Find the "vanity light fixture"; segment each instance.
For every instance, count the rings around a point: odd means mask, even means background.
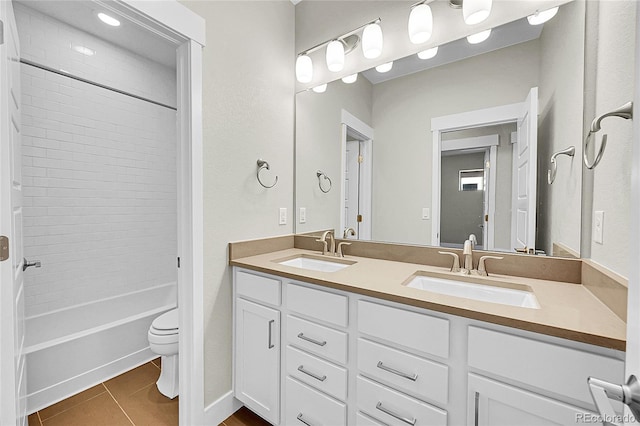
[[[121,25],[120,21],[117,19],[111,16],[101,12],[97,14],[98,18],[104,23],[110,26],[117,27]]]
[[[413,44],[422,44],[430,39],[433,31],[433,15],[430,6],[427,4],[434,0],[425,0],[412,6],[408,23],[408,32],[410,40]]]
[[[311,82],[313,75],[313,64],[311,59],[307,54],[302,54],[297,57],[296,62],[296,79],[301,83],[307,83]]]
[[[467,39],[470,44],[477,44],[482,42],[488,39],[491,33],[491,29],[489,29],[478,33],[467,36]]]
[[[393,61],[376,66],[375,68],[376,70],[377,71],[381,73],[385,73],[391,70],[393,66]]]
[[[462,9],[464,22],[468,25],[474,25],[484,21],[490,14],[492,6],[492,0],[462,0]]]
[[[374,22],[367,25],[364,29],[362,37],[362,48],[364,57],[368,59],[375,59],[381,55],[383,46],[383,37],[382,30],[378,22]]]
[[[327,88],[327,84],[325,83],[326,84],[319,85],[312,88],[312,90],[316,93],[323,93],[325,92]]]
[[[423,60],[430,59],[436,56],[438,51],[438,46],[422,51],[417,54],[418,57]]]
[[[356,74],[349,75],[342,78],[342,81],[347,84],[351,84],[357,81],[358,75],[358,73],[354,73]]]
[[[326,51],[325,58],[328,69],[333,72],[339,72],[344,68],[345,60],[345,56],[351,52],[360,44],[361,38],[357,33],[362,30],[363,51],[365,56],[373,54],[372,49],[378,46],[378,53],[370,58],[375,58],[381,54],[382,46],[382,33],[379,24],[382,20],[378,18],[363,25],[340,36],[328,40],[299,53],[296,59],[296,78],[299,83],[308,83],[312,81],[313,77],[313,63],[309,55],[314,52],[326,46]]]
[[[537,11],[532,15],[528,16],[527,19],[530,25],[539,25],[545,23],[551,19],[557,14],[559,7],[555,7],[550,9],[542,11]]]

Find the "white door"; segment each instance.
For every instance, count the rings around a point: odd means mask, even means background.
[[[236,326],[235,370],[236,374],[235,387],[235,397],[243,402],[246,406],[272,424],[278,424],[280,420],[279,412],[280,404],[280,312],[276,310],[242,299],[236,299]]]
[[[514,163],[513,171],[512,210],[512,248],[522,248],[535,249],[536,221],[537,138],[538,88],[534,87],[530,91],[528,96],[523,105],[517,124],[518,139],[513,153]]]
[[[3,24],[3,42],[0,48],[0,234],[8,239],[8,258],[0,262],[0,425],[26,424],[26,383],[25,358],[23,353],[24,337],[24,309],[22,229],[22,205],[20,119],[20,79],[19,46],[15,19],[10,1],[0,1],[0,20]]]

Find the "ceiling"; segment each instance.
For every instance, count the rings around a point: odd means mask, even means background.
[[[493,29],[489,38],[484,42],[473,45],[467,42],[466,38],[457,40],[440,46],[437,54],[433,59],[421,60],[414,54],[395,61],[390,72],[380,73],[373,68],[363,72],[361,74],[373,84],[377,84],[400,77],[461,60],[478,55],[539,38],[543,29],[543,25],[532,26],[528,24],[527,18],[523,18],[503,25]]]
[[[146,58],[171,68],[176,69],[176,46],[167,40],[142,28],[133,22],[116,16],[112,12],[105,10],[99,5],[93,2],[85,0],[16,0],[23,5],[36,10],[60,21]],[[97,12],[104,12],[120,19],[121,23],[120,27],[111,27],[101,22],[97,17]]]

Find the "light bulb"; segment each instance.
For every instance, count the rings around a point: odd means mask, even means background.
[[[527,19],[530,25],[539,25],[545,23],[551,19],[557,14],[559,7],[555,7],[550,9],[542,11],[536,11],[536,13],[527,17]]]
[[[430,59],[436,56],[436,55],[438,51],[438,46],[422,51],[417,54],[418,57],[423,60]]]
[[[376,71],[383,73],[387,72],[391,70],[393,66],[393,60],[392,62],[388,62],[375,67]]]
[[[342,42],[338,40],[333,40],[327,45],[326,52],[326,61],[327,67],[330,71],[335,72],[339,72],[344,68],[345,56],[344,46]]]
[[[491,33],[491,29],[489,29],[478,33],[467,36],[467,39],[470,44],[477,44],[487,40]]]
[[[327,88],[327,83],[320,85],[312,88],[313,91],[317,93],[323,93],[325,92]]]
[[[485,20],[490,15],[492,4],[492,0],[465,0],[462,2],[463,16],[464,20],[467,25],[472,25],[477,24]]]
[[[420,44],[429,40],[432,34],[433,28],[433,15],[430,6],[425,4],[421,4],[411,9],[408,24],[408,30],[410,41],[414,44]]]
[[[296,79],[301,83],[308,83],[312,80],[313,74],[313,66],[311,58],[307,55],[301,55],[297,57],[296,64]]]
[[[374,23],[366,26],[363,32],[362,39],[362,48],[365,58],[369,59],[373,59],[378,57],[381,55],[383,46],[383,37],[381,28],[378,24]]]
[[[342,80],[343,82],[347,84],[351,84],[357,81],[358,73],[356,73],[351,75],[343,77]]]
[[[120,21],[102,12],[97,15],[100,20],[106,24],[115,27],[120,26]]]

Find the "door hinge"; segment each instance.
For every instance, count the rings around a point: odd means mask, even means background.
[[[180,257],[177,257],[177,267],[180,268]]]
[[[363,221],[363,219],[362,215],[358,214],[360,215],[357,215],[357,222],[359,223]]]
[[[8,237],[4,236],[0,236],[0,261],[4,261],[8,259],[9,257],[9,241]]]
[[[1,19],[0,21],[0,45],[3,45],[4,43],[4,23]]]
[[[487,213],[484,218],[486,223],[487,221],[488,223],[489,217],[489,216]]]
[[[358,158],[358,162],[359,164],[363,163],[364,160],[362,155],[359,155]]]

